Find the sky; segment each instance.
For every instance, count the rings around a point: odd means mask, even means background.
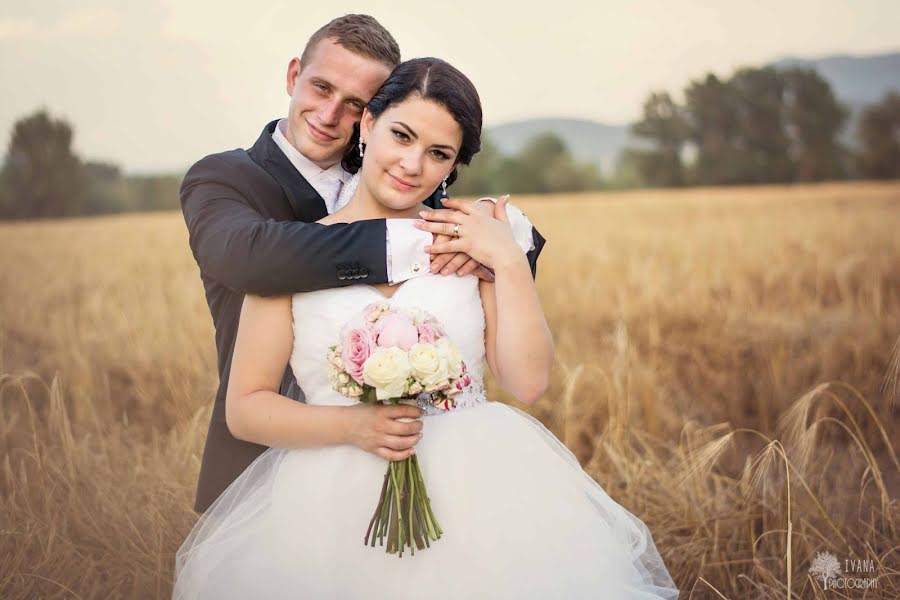
[[[532,117],[586,118],[608,123],[626,123],[636,118],[649,91],[664,89],[678,95],[688,81],[710,72],[727,75],[740,65],[759,65],[784,56],[813,57],[834,54],[863,55],[900,50],[900,3],[895,0],[622,1],[492,2],[488,0],[372,0],[365,2],[263,0],[239,2],[200,0],[131,0],[125,3],[94,0],[35,0],[30,7],[20,0],[0,0],[0,135],[4,155],[14,121],[42,107],[75,126],[75,150],[86,159],[111,161],[134,173],[182,171],[205,154],[252,145],[265,123],[286,113],[285,71],[291,58],[299,55],[308,36],[339,14],[363,12],[373,15],[398,39],[404,59],[427,55],[445,58],[469,76],[480,91],[487,126]]]

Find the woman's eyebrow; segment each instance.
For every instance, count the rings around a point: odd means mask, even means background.
[[[418,140],[418,136],[413,129],[406,124],[400,121],[395,121],[392,123],[400,125],[406,129],[411,137]],[[452,145],[438,144],[432,145],[437,148],[444,148],[453,151],[455,154],[457,151]]]

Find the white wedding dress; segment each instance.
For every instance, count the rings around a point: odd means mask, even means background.
[[[293,304],[295,346],[289,361],[310,405],[348,405],[355,402],[336,393],[329,384],[325,351],[337,342],[342,326],[371,303],[380,301],[427,310],[440,320],[462,354],[474,381],[455,411],[423,416],[423,437],[417,445],[418,458],[435,515],[445,533],[429,547],[400,557],[362,543],[379,495],[388,462],[355,446],[267,450],[208,508],[177,553],[174,599],[233,599],[400,600],[675,599],[677,591],[644,523],[615,502],[583,471],[575,457],[539,421],[515,407],[484,398],[484,318],[477,277],[426,275],[406,281],[389,300],[372,286],[360,285],[294,295]]]

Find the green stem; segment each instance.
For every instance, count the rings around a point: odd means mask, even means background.
[[[377,536],[378,527],[376,527],[376,523],[380,524],[378,518],[382,510],[387,488],[388,481],[388,477],[386,472],[383,482],[383,484],[377,505],[369,524],[364,540],[364,545],[369,545],[369,537],[372,532],[374,527],[375,533]],[[374,548],[375,542],[375,537],[373,534],[372,539],[372,545]]]
[[[416,500],[416,481],[413,472],[412,462],[409,458],[405,459],[407,475],[409,494],[408,525],[408,539],[412,556],[415,552],[414,539],[413,541],[414,532],[413,511]]]
[[[395,463],[391,461],[390,470],[396,498],[396,506],[392,507],[391,526],[392,535],[389,536],[389,544],[388,553],[399,552],[402,557],[402,541],[404,537],[401,504],[401,490],[399,486]],[[393,541],[393,547],[390,546]]]
[[[414,454],[412,458],[415,463],[415,471],[420,487],[420,491],[424,497],[424,502],[426,509],[426,521],[428,525],[429,533],[433,540],[437,540],[443,532],[431,507],[430,501],[422,474],[418,464],[417,458]]]
[[[390,509],[392,503],[393,493],[393,487],[389,485],[386,488],[385,500],[382,506],[382,513],[379,519],[379,531],[378,535],[379,539],[379,545],[384,546],[384,537],[388,530]],[[386,481],[390,476],[389,466],[385,474]]]

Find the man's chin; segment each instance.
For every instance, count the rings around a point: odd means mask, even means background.
[[[335,143],[325,145],[320,142],[315,142],[311,140],[305,140],[299,149],[300,153],[310,160],[318,164],[328,163],[329,164],[334,164],[338,162],[342,159],[344,153],[340,145]]]

